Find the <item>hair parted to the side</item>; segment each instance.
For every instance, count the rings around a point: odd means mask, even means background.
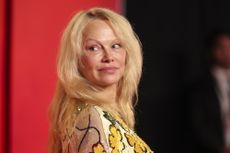
[[[95,7],[88,10],[77,13],[71,20],[67,26],[62,36],[60,49],[57,66],[58,79],[55,94],[52,101],[49,112],[51,125],[50,127],[49,146],[49,153],[61,153],[61,142],[62,138],[67,137],[74,131],[74,120],[77,114],[75,112],[76,107],[80,102],[94,103],[98,104],[108,110],[112,110],[121,116],[130,128],[133,128],[135,123],[134,116],[134,107],[138,98],[138,86],[142,71],[142,57],[141,44],[127,19],[121,15],[108,9]],[[117,106],[120,107],[115,109],[109,107],[108,102],[106,104],[106,99],[97,95],[97,91],[104,90],[95,86],[83,77],[79,71],[79,65],[81,64],[81,60],[83,41],[83,37],[84,29],[89,22],[96,19],[103,20],[110,24],[119,40],[121,41],[122,45],[126,51],[126,62],[124,75],[118,84],[117,97]]]

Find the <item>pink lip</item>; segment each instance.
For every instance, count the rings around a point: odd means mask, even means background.
[[[119,68],[115,67],[101,67],[103,68],[99,68],[98,71],[101,71],[107,73],[113,73]]]

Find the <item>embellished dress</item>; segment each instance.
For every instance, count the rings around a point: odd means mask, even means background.
[[[121,118],[108,112],[103,110],[101,107],[95,106],[87,106],[81,110],[77,117],[75,126],[76,130],[74,132],[69,138],[62,141],[62,153],[154,153],[150,148],[134,131],[129,128]]]

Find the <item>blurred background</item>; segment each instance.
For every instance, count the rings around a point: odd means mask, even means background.
[[[60,0],[56,1],[52,0],[0,0],[0,153],[41,153],[46,152],[48,133],[48,107],[52,98],[55,86],[56,78],[56,54],[58,50],[60,38],[65,26],[73,14],[77,11],[94,6],[99,6],[106,7],[125,15],[132,24],[134,29],[139,36],[143,46],[144,56],[144,61],[143,76],[141,81],[139,95],[139,101],[136,111],[137,116],[136,125],[137,132],[150,146],[157,153],[185,153],[189,152],[192,143],[188,113],[189,106],[187,97],[190,85],[201,77],[205,70],[203,55],[205,49],[204,40],[209,32],[213,29],[220,26],[230,26],[230,0],[186,0],[144,1],[132,0],[128,1],[120,0]]]

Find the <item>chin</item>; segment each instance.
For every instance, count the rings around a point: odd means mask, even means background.
[[[112,85],[118,84],[119,80],[115,79],[117,80],[113,80],[110,79],[106,80],[102,80],[99,82],[97,84],[103,87],[114,86]]]
[[[112,86],[118,83],[119,82],[104,82],[100,84],[102,85],[100,86],[105,87]]]

